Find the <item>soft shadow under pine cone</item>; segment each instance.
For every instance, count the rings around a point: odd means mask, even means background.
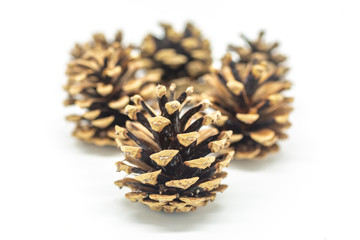
[[[208,224],[209,221],[211,221],[211,215],[221,211],[221,204],[212,204],[205,208],[198,209],[196,212],[178,213],[176,215],[162,211],[161,212],[153,211],[144,205],[139,206],[133,202],[128,201],[125,199],[121,199],[122,203],[129,209],[131,209],[131,214],[127,215],[131,221],[138,223],[150,225],[157,227],[161,230],[172,232],[176,232],[187,231],[199,228],[199,224]]]
[[[284,160],[284,154],[280,153],[276,154],[274,154],[266,158],[260,159],[252,159],[236,160],[232,161],[230,168],[237,169],[247,171],[260,171],[267,168],[272,167],[278,164],[281,164],[282,160]]]
[[[76,141],[76,145],[77,149],[80,149],[80,151],[86,154],[92,155],[105,156],[110,156],[121,155],[121,151],[118,149],[111,146],[106,146],[102,147],[87,143],[79,141]]]

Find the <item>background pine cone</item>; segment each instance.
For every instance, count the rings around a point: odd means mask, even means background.
[[[279,45],[279,42],[272,43],[268,43],[264,42],[263,37],[266,32],[262,31],[259,34],[257,39],[253,41],[249,40],[245,35],[241,35],[241,38],[245,40],[248,45],[247,47],[231,45],[229,45],[229,50],[235,52],[239,55],[240,59],[239,59],[238,63],[247,65],[246,64],[255,60],[259,61],[264,60],[272,63],[276,65],[280,64],[286,60],[286,56],[274,52]]]
[[[210,98],[213,103],[213,108],[219,110],[224,115],[217,124],[219,130],[232,130],[234,134],[230,137],[231,145],[235,150],[235,159],[252,158],[257,158],[265,156],[268,152],[274,152],[278,150],[277,140],[287,138],[287,135],[282,131],[291,125],[288,120],[289,113],[292,109],[289,105],[294,99],[283,96],[282,91],[289,89],[292,83],[284,80],[285,69],[265,60],[248,63],[245,68],[240,64],[233,61],[228,53],[223,59],[223,64],[221,70],[203,77],[215,90],[210,93],[212,97]]]
[[[125,128],[118,127],[116,128],[121,148],[125,153],[125,160],[116,163],[118,171],[124,171],[129,174],[135,174],[134,178],[125,178],[114,183],[120,187],[127,186],[133,191],[126,194],[127,198],[133,201],[140,201],[154,210],[170,212],[186,212],[195,210],[199,206],[204,206],[210,201],[214,200],[217,192],[225,190],[226,186],[220,184],[226,173],[222,172],[222,168],[228,165],[233,156],[234,152],[229,152],[225,154],[218,153],[227,143],[232,131],[218,132],[215,128],[200,129],[203,125],[208,125],[216,121],[220,116],[219,112],[196,117],[200,111],[201,112],[211,105],[207,99],[182,114],[182,109],[188,100],[188,95],[192,92],[190,88],[176,99],[174,97],[175,85],[170,86],[170,93],[168,99],[165,86],[160,85],[156,88],[161,115],[159,115],[137,95],[133,97],[133,101],[137,106],[127,105],[127,113],[134,122],[128,121]],[[138,146],[126,146],[122,144],[122,139],[132,139]],[[145,109],[150,116],[146,117],[140,110],[141,108]]]
[[[123,47],[121,44],[121,33],[118,33],[113,42],[107,42],[103,34],[95,34],[92,41],[83,45],[77,44],[72,51],[73,59],[69,62],[66,73],[68,77],[68,81],[64,88],[68,93],[68,98],[64,101],[64,105],[75,105],[84,109],[83,114],[79,114],[67,116],[67,120],[76,122],[76,126],[73,135],[81,140],[101,146],[108,145],[116,145],[114,138],[114,125],[124,126],[125,122],[129,119],[126,115],[122,113],[124,108],[130,101],[129,95],[140,93],[145,97],[152,97],[154,94],[155,82],[159,81],[161,72],[155,70],[148,71],[146,75],[140,78],[135,78],[135,74],[142,68],[148,65],[148,61],[142,60],[135,57],[131,56],[132,47]]]
[[[102,33],[97,33],[93,35],[93,41],[92,41],[82,44],[77,43],[74,47],[71,52],[71,55],[75,58],[81,58],[86,52],[91,51],[98,50],[100,51],[108,49],[111,46],[121,46],[122,38],[122,32],[118,31],[115,36],[114,40],[109,42]]]
[[[161,24],[164,30],[165,34],[163,38],[158,38],[152,35],[148,35],[144,40],[140,48],[142,57],[151,59],[153,63],[152,68],[159,68],[163,70],[162,83],[164,85],[169,86],[171,82],[175,82],[179,90],[185,91],[186,87],[190,85],[197,85],[196,79],[204,74],[209,72],[210,66],[212,62],[210,46],[209,45],[209,41],[203,38],[199,30],[190,23],[188,23],[183,33],[176,32],[170,24]],[[199,85],[195,89],[196,91],[200,88],[204,86]]]

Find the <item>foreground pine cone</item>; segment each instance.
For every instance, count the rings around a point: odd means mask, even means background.
[[[213,108],[218,110],[224,115],[217,124],[218,130],[232,130],[234,134],[230,137],[231,146],[235,151],[235,159],[248,159],[264,157],[267,153],[277,151],[278,147],[277,143],[279,139],[283,139],[288,136],[282,131],[290,126],[288,119],[289,113],[292,109],[289,105],[293,100],[293,98],[285,97],[281,92],[290,88],[292,83],[284,80],[284,75],[286,70],[282,67],[276,67],[274,64],[267,61],[257,61],[247,64],[245,69],[238,63],[233,62],[231,57],[228,53],[223,59],[223,64],[221,70],[204,77],[207,82],[215,89],[210,93],[212,97],[210,99],[213,103]]]
[[[190,23],[188,23],[183,33],[176,32],[171,25],[165,24],[161,24],[165,32],[165,36],[162,38],[158,38],[152,35],[148,35],[144,40],[140,48],[142,57],[151,59],[153,63],[152,68],[158,68],[163,69],[162,84],[169,86],[171,82],[175,82],[180,89],[184,85],[192,85],[197,84],[195,80],[202,75],[209,72],[209,68],[212,62],[210,47],[208,41],[202,37],[200,31]]]
[[[156,89],[161,114],[159,115],[137,95],[132,98],[136,106],[128,105],[126,109],[129,117],[135,121],[127,121],[126,128],[116,127],[119,145],[125,154],[125,160],[116,163],[118,171],[123,171],[129,174],[135,174],[134,178],[127,177],[114,183],[121,188],[125,186],[133,190],[125,196],[132,201],[139,201],[154,210],[170,212],[184,212],[193,211],[200,206],[204,206],[210,201],[214,200],[217,192],[225,190],[226,186],[220,184],[226,173],[222,171],[223,167],[227,166],[235,153],[230,151],[224,154],[219,153],[228,143],[231,131],[219,132],[213,128],[199,129],[203,126],[214,123],[220,116],[219,112],[204,115],[195,117],[211,105],[207,99],[182,114],[184,105],[188,100],[188,96],[192,91],[191,87],[176,99],[174,97],[175,86],[171,84],[169,98],[166,94],[166,88],[160,84]],[[135,142],[135,146],[125,146],[122,141],[130,139]],[[147,117],[139,109],[147,110]]]
[[[265,60],[274,64],[278,65],[286,60],[286,57],[273,51],[279,46],[279,42],[271,43],[266,43],[263,41],[264,31],[261,31],[258,36],[258,38],[254,41],[249,40],[244,34],[240,36],[245,40],[249,47],[236,46],[232,45],[229,46],[229,50],[237,53],[240,58],[238,62],[241,64],[246,64],[255,60],[260,61]]]
[[[160,81],[161,72],[157,71],[148,71],[144,77],[140,78],[135,78],[136,72],[143,67],[147,67],[148,61],[142,60],[131,56],[132,47],[123,47],[121,44],[121,33],[118,33],[113,42],[106,41],[104,35],[100,34],[95,34],[92,42],[81,45],[77,44],[72,52],[73,59],[69,62],[66,73],[68,77],[68,81],[64,88],[68,93],[68,98],[64,101],[64,105],[75,105],[86,110],[81,114],[67,116],[67,120],[76,122],[76,126],[73,135],[81,140],[101,146],[108,145],[116,146],[114,138],[114,129],[115,125],[124,126],[126,121],[129,119],[123,112],[124,108],[130,101],[129,95],[140,93],[145,97],[152,97],[155,86],[154,82]]]

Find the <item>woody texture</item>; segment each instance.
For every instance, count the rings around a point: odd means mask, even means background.
[[[95,34],[92,41],[84,44],[77,44],[71,52],[72,58],[68,65],[66,72],[68,79],[64,88],[69,95],[63,104],[67,106],[74,105],[77,113],[67,116],[67,120],[74,122],[76,125],[72,135],[85,142],[92,143],[100,146],[109,145],[116,146],[114,129],[115,125],[124,126],[126,121],[130,119],[123,112],[125,107],[130,101],[130,96],[139,93],[146,98],[152,98],[154,94],[155,83],[160,80],[161,72],[157,70],[147,71],[147,73],[140,77],[136,77],[136,72],[149,66],[149,61],[141,59],[132,55],[132,46],[123,47],[122,42],[122,37],[121,32],[118,32],[113,41],[106,41],[104,34]]]
[[[291,88],[291,83],[284,78],[288,68],[281,64],[286,59],[281,55],[272,52],[278,45],[277,43],[271,44],[264,43],[262,39],[263,33],[260,33],[259,38],[255,41],[246,40],[251,48],[230,46],[230,50],[235,51],[239,54],[239,60],[233,61],[229,53],[222,59],[222,66],[220,70],[214,70],[212,74],[207,75],[203,78],[216,90],[210,92],[210,99],[213,103],[213,108],[220,111],[223,116],[216,124],[219,130],[232,130],[234,134],[230,137],[231,147],[235,152],[234,159],[251,159],[264,157],[269,153],[279,151],[278,141],[288,137],[283,131],[292,125],[288,120],[289,114],[292,110],[291,104],[293,98],[285,96],[282,92]]]
[[[146,36],[140,48],[142,57],[152,60],[152,68],[159,68],[163,70],[161,85],[169,86],[171,82],[176,82],[179,91],[181,89],[184,91],[188,85],[194,86],[197,92],[206,86],[199,84],[196,79],[204,74],[209,72],[212,61],[209,41],[203,38],[199,29],[189,22],[183,32],[177,32],[170,24],[160,24],[164,30],[164,35],[161,39],[151,34]]]
[[[221,152],[229,145],[228,141],[231,135],[231,131],[219,131],[209,126],[220,119],[220,112],[215,112],[206,114],[202,112],[210,106],[209,100],[203,100],[193,107],[185,107],[190,100],[189,96],[193,90],[189,88],[175,99],[175,85],[171,84],[168,95],[166,86],[160,85],[156,87],[156,92],[159,108],[157,112],[144,101],[138,94],[131,98],[135,105],[126,106],[126,112],[132,121],[127,121],[126,128],[116,127],[117,139],[120,148],[125,154],[125,159],[116,163],[118,171],[122,171],[130,175],[114,183],[119,187],[129,187],[131,191],[125,196],[132,201],[138,201],[148,206],[153,210],[169,212],[185,212],[194,211],[197,207],[204,206],[215,199],[216,193],[224,191],[227,186],[220,183],[227,174],[221,170],[228,165],[234,155],[233,151]],[[128,144],[130,139],[134,144]],[[188,108],[186,112],[183,107]]]

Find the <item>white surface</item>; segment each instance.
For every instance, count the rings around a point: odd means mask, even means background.
[[[360,178],[359,135],[359,61],[360,47],[358,1],[136,1],[1,1],[0,6],[1,42],[1,107],[0,218],[1,222],[0,239],[152,239],[156,236],[171,239],[211,239],[221,235],[229,239],[300,239],[341,239],[359,239],[360,204],[359,187]],[[242,43],[238,35],[242,32],[253,38],[260,29],[265,29],[267,41],[277,40],[281,42],[280,51],[290,56],[288,63],[292,69],[288,77],[295,83],[290,94],[296,97],[289,140],[281,143],[281,152],[265,160],[233,162],[226,181],[229,187],[223,194],[219,194],[215,202],[190,214],[169,214],[153,212],[140,204],[131,203],[124,198],[125,190],[119,191],[112,183],[120,177],[113,164],[122,158],[116,149],[95,147],[80,143],[70,137],[73,124],[64,122],[64,116],[71,111],[61,106],[65,95],[61,88],[66,79],[64,72],[73,43],[87,40],[93,32],[104,31],[111,38],[118,28],[124,31],[125,41],[138,43],[147,32],[161,32],[156,23],[160,20],[170,21],[179,29],[188,19],[193,20],[211,41],[215,59],[220,59],[228,43]]]

